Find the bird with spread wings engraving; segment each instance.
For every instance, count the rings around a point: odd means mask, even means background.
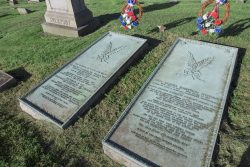
[[[188,51],[188,55],[189,57],[187,65],[187,67],[188,68],[184,69],[184,75],[189,76],[190,76],[194,79],[193,80],[197,79],[202,81],[201,76],[202,75],[201,70],[209,65],[213,62],[215,58],[214,57],[210,57],[203,59],[199,61],[196,60],[193,55],[190,51]]]
[[[113,49],[113,47],[112,49],[113,45],[112,42],[110,42],[105,49],[103,53],[100,54],[102,55],[98,55],[97,60],[98,58],[101,62],[105,62],[108,63],[108,58],[109,60],[110,56],[118,52],[124,48],[124,46],[121,46]]]

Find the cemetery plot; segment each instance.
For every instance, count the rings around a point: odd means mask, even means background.
[[[194,167],[209,166],[211,159],[222,115],[224,110],[238,51],[237,48],[230,47],[186,39],[179,38],[163,59],[121,116],[103,141],[103,148],[105,153],[113,159],[127,166],[135,167],[148,166],[187,167]]]
[[[23,110],[37,119],[43,119],[51,121],[60,127],[65,128],[71,124],[77,117],[88,110],[91,105],[95,102],[124,70],[129,66],[131,62],[135,60],[139,54],[141,54],[146,45],[146,40],[140,38],[118,34],[118,33],[109,32],[102,37],[71,61],[53,74],[20,99],[20,105]]]

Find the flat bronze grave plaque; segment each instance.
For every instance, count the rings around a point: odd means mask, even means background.
[[[20,105],[23,110],[37,119],[43,119],[51,121],[62,128],[66,128],[68,126],[92,105],[119,76],[142,51],[146,45],[146,40],[140,38],[109,32],[91,45],[91,46],[81,53],[71,61],[58,70],[29,92],[20,99]]]
[[[105,153],[116,161],[130,167],[153,166],[178,167],[200,167],[209,166],[213,152],[221,119],[225,105],[238,52],[237,48],[230,47],[192,40],[179,38],[163,59],[118,120],[103,141],[103,148]]]
[[[2,71],[0,71],[0,92],[1,92],[7,89],[12,86],[12,85],[16,83],[16,81],[13,77],[6,73]]]

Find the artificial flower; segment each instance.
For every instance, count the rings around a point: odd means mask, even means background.
[[[220,34],[222,31],[221,27],[217,27],[216,29],[215,27],[215,32],[216,34]]]
[[[203,35],[204,35],[208,34],[207,30],[206,30],[204,27],[201,31]]]
[[[204,19],[202,20],[207,20],[208,16],[207,18],[208,14],[207,12],[206,14],[204,14],[202,18]]]
[[[211,34],[215,33],[215,29],[209,29],[209,33]]]
[[[217,19],[219,17],[218,12],[211,12],[210,15],[212,17],[215,19]]]
[[[205,27],[207,27],[207,28],[211,26],[211,22],[207,22],[206,24],[205,22]]]
[[[197,18],[197,23],[200,24],[203,22],[203,19],[200,17]]]
[[[218,19],[217,20],[216,19],[214,23],[217,27],[218,26],[222,24],[222,20]]]

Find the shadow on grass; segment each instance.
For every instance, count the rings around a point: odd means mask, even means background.
[[[143,7],[143,9],[144,13],[153,11],[160,10],[172,7],[178,4],[180,2],[165,2],[167,3],[154,4],[147,6]],[[102,28],[101,27],[106,25],[107,24],[111,21],[116,19],[118,20],[120,15],[121,15],[120,11],[119,13],[107,14],[98,16],[97,19],[101,22],[101,26],[98,28]],[[138,13],[138,9],[137,10],[136,8],[135,13]]]
[[[23,67],[20,67],[18,68],[7,72],[7,74],[11,75],[16,81],[15,83],[10,85],[6,90],[10,89],[17,86],[20,82],[24,82],[29,79],[32,75],[26,71]]]
[[[149,12],[154,11],[165,9],[172,7],[180,3],[178,2],[168,2],[164,3],[157,3],[143,7],[143,12],[145,13]],[[138,9],[134,10],[137,12],[135,13],[138,13]]]
[[[18,68],[17,68],[13,70],[7,72],[8,74],[14,77],[17,81],[18,82],[24,82],[28,80],[32,75],[25,70],[24,67],[20,67]]]
[[[226,103],[224,109],[220,126],[220,130],[222,131],[226,131],[226,129],[223,129],[223,128],[222,124],[226,124],[229,125],[229,117],[228,110],[231,105],[231,100],[233,96],[233,92],[236,88],[237,87],[240,74],[240,72],[242,61],[246,53],[246,49],[244,48],[238,48],[238,57],[237,57],[234,70],[231,82],[227,97]],[[214,164],[219,164],[217,163],[218,159],[218,155],[220,148],[219,149],[220,143],[220,139],[219,134],[217,137],[215,146],[212,158],[212,162],[216,163]],[[227,46],[229,45],[225,45],[223,46]],[[236,46],[231,46],[234,47]]]
[[[5,17],[11,15],[9,14],[2,14],[1,16],[0,14],[0,18]]]
[[[174,21],[166,24],[162,26],[166,27],[166,30],[168,30],[176,27],[179,26],[186,24],[190,22],[196,18],[197,17],[188,17],[184,18],[177,20]],[[149,33],[154,33],[159,32],[159,28],[157,27],[151,30],[150,31]]]
[[[21,166],[33,167],[34,166],[55,166],[53,165],[62,166],[87,166],[88,162],[83,157],[77,156],[71,153],[67,153],[65,149],[59,148],[52,142],[48,142],[44,140],[43,136],[36,127],[26,120],[22,118],[19,118],[7,111],[3,109],[0,113],[0,122],[1,120],[0,129],[0,143],[1,141],[0,150],[0,159],[1,165],[12,166],[18,166],[22,164]]]
[[[241,161],[239,165],[237,166],[240,167],[250,167],[250,145],[243,155],[241,159]]]
[[[236,36],[240,34],[245,30],[249,28],[250,28],[250,18],[245,18],[247,19],[243,19],[239,20],[232,24],[227,27],[220,36],[220,37],[231,36]]]

